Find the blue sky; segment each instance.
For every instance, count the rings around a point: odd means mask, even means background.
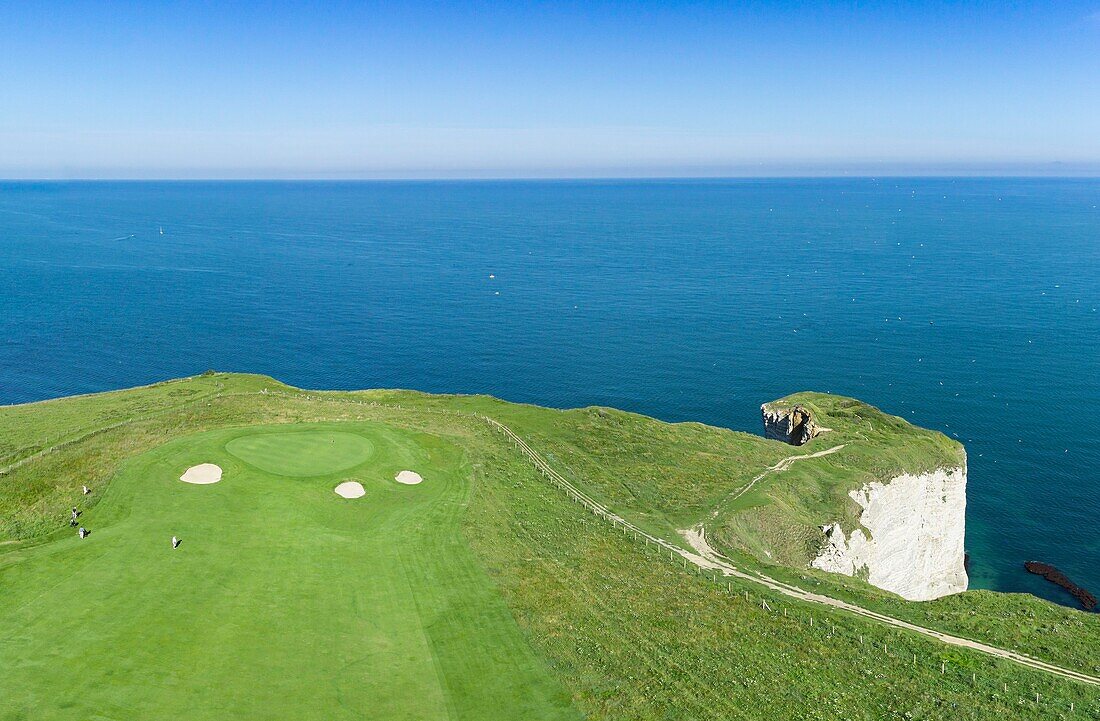
[[[0,4],[0,177],[454,177],[746,175],[922,172],[1074,174],[1100,172],[1100,0],[1094,2],[720,3],[711,2],[527,3],[408,3],[32,2]]]

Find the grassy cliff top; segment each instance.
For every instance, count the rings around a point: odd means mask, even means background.
[[[606,408],[551,410],[479,396],[430,395],[409,391],[318,392],[295,389],[264,376],[210,374],[119,392],[0,408],[0,636],[17,641],[0,647],[0,717],[86,718],[107,708],[117,717],[344,718],[370,709],[375,717],[500,718],[498,703],[508,702],[510,718],[922,718],[945,719],[1051,718],[1074,706],[1083,717],[1100,712],[1096,690],[846,614],[773,594],[735,577],[717,585],[610,527],[546,482],[511,444],[472,414],[489,416],[513,429],[586,493],[663,539],[717,511],[725,518],[778,519],[796,530],[843,509],[844,490],[874,479],[964,461],[959,445],[858,402],[821,394],[798,394],[783,400],[806,405],[832,430],[802,448],[696,423],[671,424]],[[728,549],[746,569],[755,563],[778,578],[948,632],[974,637],[1094,674],[1100,630],[1096,617],[1023,596],[980,592],[914,605],[850,579],[762,563],[759,549],[783,547],[783,525],[743,526],[728,534]],[[323,450],[347,432],[363,436],[372,449],[359,466],[251,463],[240,447],[282,449],[277,432]],[[799,463],[730,501],[762,469],[790,455],[819,452],[842,443],[845,450]],[[191,463],[213,460],[226,470],[216,486],[190,488],[174,479]],[[361,481],[368,491],[360,506],[342,504],[331,487],[346,478]],[[391,482],[401,468],[423,469],[426,483],[409,489]],[[74,504],[94,535],[77,541],[66,522]],[[185,537],[179,553],[167,549],[167,537],[178,532]]]
[[[819,526],[838,520],[846,529],[858,526],[859,508],[847,493],[873,481],[886,481],[898,475],[966,464],[962,445],[937,432],[921,428],[852,398],[803,391],[769,403],[773,407],[804,406],[819,425],[830,429],[798,448],[760,436],[697,423],[666,423],[646,416],[602,407],[560,410],[510,403],[486,396],[425,394],[412,391],[371,390],[355,393],[358,397],[417,408],[487,414],[509,425],[546,451],[562,472],[582,483],[603,501],[636,519],[644,527],[669,537],[706,519],[714,540],[724,548],[798,568],[806,567],[822,541]],[[216,373],[159,383],[139,388],[0,408],[0,467],[27,460],[45,448],[76,442],[133,420],[197,411],[217,397],[248,397],[257,393],[307,395],[320,400],[347,397],[348,393],[298,390],[265,376]],[[16,537],[41,530],[43,504],[61,501],[38,487],[0,490],[0,495],[14,493],[13,508],[31,502],[34,511],[0,520],[0,530]],[[844,445],[843,450],[803,462],[754,482],[757,476],[789,456],[816,453]]]
[[[817,424],[830,429],[806,445],[815,448],[825,445],[849,444],[866,447],[874,452],[875,460],[865,459],[867,469],[894,476],[897,471],[916,472],[943,467],[965,466],[965,453],[962,445],[939,432],[915,426],[903,418],[885,413],[877,408],[852,398],[816,392],[799,392],[768,403],[772,408],[789,408],[798,405],[808,409]]]
[[[797,405],[808,410],[817,426],[828,429],[800,447],[788,447],[790,455],[815,454],[844,446],[826,456],[797,462],[781,473],[769,475],[750,491],[719,506],[714,538],[726,547],[795,567],[805,567],[817,553],[823,537],[817,529],[825,523],[838,522],[849,532],[859,526],[860,509],[848,492],[873,482],[886,482],[902,473],[916,474],[942,468],[966,467],[964,446],[939,432],[921,428],[860,401],[847,397],[811,392],[799,392],[767,404],[771,409],[789,409]]]

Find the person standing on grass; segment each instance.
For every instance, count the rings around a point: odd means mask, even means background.
[[[90,494],[90,490],[86,485],[82,485],[82,491],[83,495],[87,495]]]
[[[172,540],[172,548],[175,549],[180,545],[180,539],[173,535]]]
[[[81,526],[78,531],[78,534],[80,539],[84,539],[88,534],[88,532],[85,528]]]

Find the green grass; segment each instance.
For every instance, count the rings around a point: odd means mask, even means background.
[[[226,444],[225,450],[235,457],[267,473],[285,476],[311,476],[326,475],[355,467],[365,462],[373,454],[374,444],[365,436],[349,432],[310,430],[310,431],[254,433],[236,438]]]
[[[847,493],[872,481],[885,481],[904,472],[916,473],[945,466],[955,467],[965,463],[962,446],[942,434],[917,427],[853,399],[816,393],[798,393],[782,401],[807,406],[822,425],[832,429],[799,448],[745,433],[693,423],[668,424],[644,416],[602,407],[556,411],[474,397],[398,395],[405,404],[412,399],[425,406],[469,409],[495,416],[525,436],[565,475],[651,532],[677,538],[677,531],[705,521],[711,538],[728,549],[743,552],[762,562],[776,561],[796,567],[806,567],[824,541],[819,526],[838,520],[848,532],[857,527],[860,509]],[[842,452],[790,466],[790,470],[764,477],[752,490],[734,501],[733,496],[764,469],[791,455],[813,453],[844,444]],[[392,391],[371,392],[371,398],[396,398]]]
[[[494,559],[494,575],[524,625],[561,670],[584,711],[593,719],[951,719],[1091,718],[1100,713],[1100,691],[1067,683],[854,617],[773,595],[750,583],[710,581],[612,531],[574,504],[562,504],[559,491],[531,478],[502,451],[477,471],[511,483],[477,483],[469,532],[481,557]]]
[[[104,396],[14,408],[0,408],[0,437],[25,421],[50,429],[52,416],[77,437],[0,477],[0,719],[294,718],[410,718],[771,719],[1001,719],[1092,718],[1100,715],[1100,691],[846,614],[776,596],[751,583],[714,583],[624,536],[547,484],[511,446],[468,413],[488,414],[516,429],[573,481],[620,513],[668,537],[721,502],[745,477],[793,452],[787,446],[696,424],[671,425],[607,409],[555,411],[474,396],[434,396],[400,391],[306,393],[261,377],[220,374]],[[852,579],[770,565],[767,572],[898,615],[1091,672],[1100,639],[1098,618],[1029,597],[979,592],[926,604],[907,603]],[[824,397],[822,414],[847,412],[871,419],[872,429],[841,417],[837,434],[864,433],[869,448],[837,464],[835,455],[813,461],[838,487],[905,464],[951,460],[958,447],[855,403]],[[809,474],[768,488],[748,509],[766,510],[789,495],[818,488]],[[177,480],[184,467],[214,461],[226,471],[219,484],[193,487]],[[92,536],[81,543],[66,525],[66,509],[84,504]],[[363,462],[332,447],[343,433],[364,439],[373,449]],[[828,482],[823,492],[782,511],[786,520],[829,504]],[[347,501],[331,492],[338,482],[355,479],[365,485],[366,497]],[[410,487],[392,481],[405,468],[423,473],[426,483]],[[210,392],[197,402],[180,402],[179,391]],[[96,492],[86,500],[77,491],[85,480]],[[828,433],[804,451],[830,447]],[[758,563],[754,555],[737,555],[742,566]],[[169,548],[173,533],[184,539],[180,550]],[[28,439],[22,453],[41,451]]]
[[[460,449],[439,439],[371,422],[334,426],[298,425],[208,432],[176,439],[128,461],[111,483],[104,499],[81,519],[93,534],[82,541],[73,535],[27,552],[0,572],[0,719],[182,718],[331,719],[349,718],[422,719],[470,718],[577,719],[562,685],[531,647],[460,535],[461,509],[470,491],[469,472]],[[177,481],[180,469],[201,462],[216,462],[226,471],[220,484],[199,487]],[[368,495],[356,500],[339,499],[331,490],[344,477],[361,481]],[[433,480],[413,488],[392,482],[394,472],[415,467]],[[171,550],[171,535],[182,538],[181,548]]]
[[[79,396],[3,408],[4,433],[0,435],[0,466],[25,458],[42,448],[75,440],[109,425],[132,418],[200,404],[225,391],[226,374],[215,374],[163,382],[141,388],[100,394]],[[231,382],[234,392],[246,392],[268,382],[258,376],[234,376]]]

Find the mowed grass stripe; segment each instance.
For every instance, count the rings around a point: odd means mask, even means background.
[[[469,465],[464,465],[462,472],[447,479],[447,484],[456,484],[458,492],[442,494],[420,518],[437,538],[435,548],[447,549],[446,553],[429,555],[404,551],[402,555],[403,569],[416,588],[432,587],[433,592],[417,594],[414,600],[443,681],[461,717],[490,717],[493,708],[508,708],[509,719],[574,719],[580,717],[570,709],[569,697],[559,684],[547,682],[544,661],[535,654],[523,636],[513,632],[515,624],[510,611],[494,590],[483,586],[484,571],[469,552],[460,529],[461,516],[470,496]],[[465,650],[471,633],[491,652],[481,655],[468,655]],[[503,658],[510,659],[510,674],[499,677],[498,662]]]

